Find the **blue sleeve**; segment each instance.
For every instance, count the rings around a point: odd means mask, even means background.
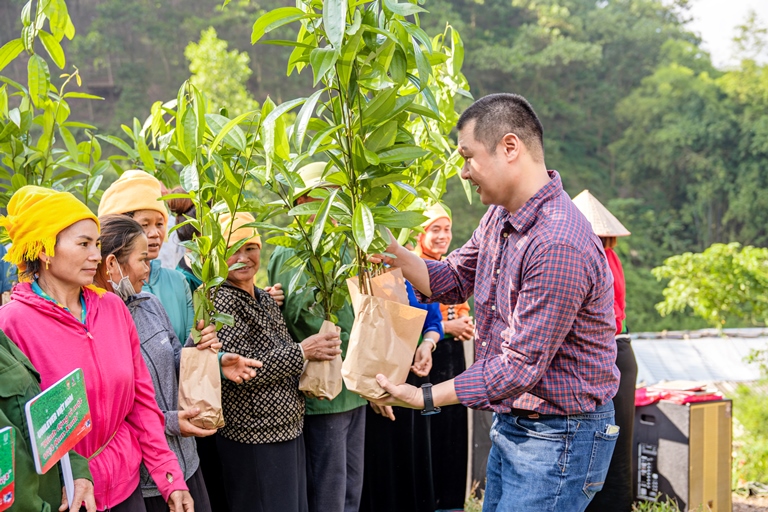
[[[406,287],[410,305],[427,311],[427,316],[422,330],[422,334],[429,332],[438,332],[441,340],[444,335],[442,327],[442,314],[438,303],[434,303],[426,304],[419,302],[412,286],[410,282],[406,281]]]
[[[0,244],[0,293],[11,291],[13,283],[17,280],[16,275],[16,267],[2,259],[7,252],[6,247]]]

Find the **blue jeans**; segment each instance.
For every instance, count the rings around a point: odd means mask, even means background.
[[[567,416],[543,415],[537,418],[507,414],[495,414],[490,434],[492,443],[487,466],[487,478],[483,512],[535,511],[540,512],[583,512],[596,493],[602,489],[619,432],[608,432],[608,426],[614,424],[614,405],[609,401],[594,412]]]

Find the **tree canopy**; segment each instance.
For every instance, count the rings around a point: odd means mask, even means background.
[[[704,326],[704,322],[682,312],[660,317],[653,306],[662,300],[663,285],[650,272],[668,257],[686,252],[701,252],[712,244],[733,242],[756,246],[768,246],[766,185],[768,141],[768,67],[758,63],[767,50],[766,28],[752,16],[735,32],[742,61],[735,69],[716,70],[697,36],[687,29],[687,0],[427,0],[419,16],[422,28],[431,34],[443,32],[447,21],[460,33],[464,42],[464,71],[474,97],[495,92],[516,92],[528,97],[544,123],[547,165],[561,172],[566,190],[573,195],[588,187],[634,234],[618,244],[627,279],[628,325],[634,331]],[[72,115],[130,143],[137,144],[119,126],[148,116],[155,103],[175,96],[179,84],[190,78],[190,58],[195,67],[193,82],[204,88],[218,79],[232,79],[243,87],[228,97],[205,90],[213,106],[235,112],[247,112],[250,98],[262,105],[268,96],[278,105],[288,99],[311,95],[313,76],[308,72],[286,79],[286,66],[294,48],[277,45],[250,45],[255,20],[266,11],[295,4],[281,0],[215,2],[211,0],[170,0],[164,3],[141,0],[82,0],[68,3],[77,38],[60,40],[67,57],[64,73],[72,74],[77,65],[86,91],[106,98],[103,102],[69,99]],[[469,203],[457,178],[449,179],[446,200],[454,213],[454,247],[467,239],[486,208]],[[20,33],[22,0],[0,3],[0,47]],[[14,80],[26,75],[28,64],[19,58],[1,72]],[[275,29],[269,37],[288,40],[295,34],[288,26]],[[0,93],[0,113],[15,106],[13,97]],[[97,140],[75,126],[69,127],[77,141]],[[199,64],[206,51],[218,55],[215,63]],[[51,83],[59,89],[66,79],[51,72]],[[132,165],[143,165],[139,147]],[[107,181],[111,177],[105,166],[97,168]],[[456,106],[459,111],[471,101],[463,98]],[[101,156],[100,149],[90,165],[94,167]],[[39,54],[55,67],[48,53]]]

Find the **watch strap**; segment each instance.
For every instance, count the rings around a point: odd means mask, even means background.
[[[441,411],[440,407],[435,407],[432,394],[432,383],[425,383],[421,387],[423,393],[424,403],[424,408],[421,412],[422,415],[432,415],[440,413]]]

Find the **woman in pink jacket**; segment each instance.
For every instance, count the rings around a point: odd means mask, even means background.
[[[100,259],[98,219],[71,194],[33,186],[24,186],[15,193],[8,204],[8,216],[0,219],[14,244],[5,259],[18,265],[22,282],[14,289],[11,302],[0,309],[0,327],[33,363],[42,376],[41,388],[45,389],[76,368],[82,368],[94,428],[74,449],[88,459],[94,482],[94,491],[97,509],[118,512],[141,512],[145,510],[139,485],[139,470],[141,462],[145,464],[172,512],[193,512],[193,504],[175,455],[168,447],[164,432],[163,416],[156,403],[153,384],[140,352],[140,343],[132,317],[120,298],[93,286],[92,282]]]

